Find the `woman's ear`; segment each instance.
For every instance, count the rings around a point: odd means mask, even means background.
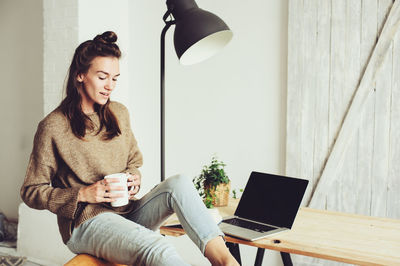
[[[82,83],[84,78],[84,74],[80,73],[82,74],[78,74],[76,78],[79,83]]]

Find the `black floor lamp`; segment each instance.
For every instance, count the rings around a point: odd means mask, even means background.
[[[166,24],[161,33],[161,87],[161,141],[161,181],[165,181],[165,35],[170,26],[175,25],[174,38],[174,42],[175,50],[181,64],[186,65],[194,64],[202,61],[214,55],[226,45],[232,38],[232,32],[222,19],[215,15],[198,7],[194,0],[166,0],[167,11],[162,18]],[[168,20],[169,16],[172,19]]]

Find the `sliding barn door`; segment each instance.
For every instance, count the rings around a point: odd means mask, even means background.
[[[286,175],[309,179],[310,183],[303,204],[310,207],[383,217],[400,218],[400,33],[400,9],[397,2],[386,0],[289,0],[288,88],[287,111],[287,140]],[[329,265],[329,262],[313,260],[313,264]]]

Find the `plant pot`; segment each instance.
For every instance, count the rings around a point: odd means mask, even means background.
[[[230,189],[230,182],[226,184],[224,183],[219,184],[215,189],[213,188],[205,188],[209,191],[212,198],[212,202],[213,206],[217,207],[226,206],[228,205]]]

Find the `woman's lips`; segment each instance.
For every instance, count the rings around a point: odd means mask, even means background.
[[[109,98],[110,94],[108,93],[100,92],[101,95],[106,98]]]

